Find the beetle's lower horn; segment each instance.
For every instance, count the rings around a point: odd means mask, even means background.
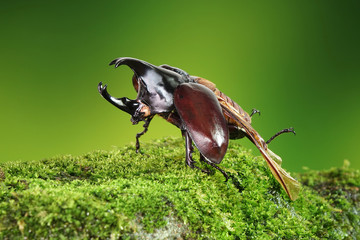
[[[113,105],[122,110],[128,113],[132,116],[134,115],[136,110],[139,106],[140,105],[138,101],[129,99],[125,97],[121,98],[115,98],[110,95],[107,91],[107,85],[102,86],[102,82],[100,82],[98,86],[98,90],[99,92],[102,96],[104,98]]]

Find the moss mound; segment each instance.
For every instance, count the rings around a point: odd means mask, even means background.
[[[295,175],[303,184],[303,189],[298,200],[292,202],[273,177],[261,156],[255,157],[246,149],[237,144],[230,144],[228,152],[220,166],[232,176],[225,184],[223,174],[210,168],[210,175],[184,165],[184,143],[182,139],[167,138],[142,145],[142,154],[136,154],[133,146],[121,148],[110,152],[97,151],[81,156],[62,156],[31,162],[13,162],[0,164],[0,239],[177,239],[353,239],[360,237],[359,195],[360,172],[346,167],[321,172],[311,171]],[[202,169],[208,166],[197,163]]]

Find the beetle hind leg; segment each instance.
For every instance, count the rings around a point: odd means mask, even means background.
[[[268,144],[273,140],[280,135],[284,133],[290,132],[294,133],[295,136],[296,134],[296,132],[295,132],[293,127],[289,127],[291,128],[284,129],[278,132],[270,138],[270,139],[266,141],[266,144]]]
[[[147,132],[148,130],[149,125],[152,119],[152,115],[151,117],[149,117],[144,120],[145,122],[144,126],[143,124],[144,130],[141,132],[136,134],[136,153],[138,153],[140,148],[139,138]]]

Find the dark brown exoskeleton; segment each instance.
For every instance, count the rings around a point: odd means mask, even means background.
[[[274,176],[292,200],[296,199],[301,185],[281,168],[281,158],[271,151],[268,147],[269,142],[283,132],[294,132],[292,128],[285,129],[276,134],[266,142],[251,126],[251,116],[258,111],[254,110],[250,116],[236,103],[217,89],[214,83],[199,77],[191,76],[181,69],[165,65],[156,66],[141,60],[126,57],[113,60],[110,64],[115,66],[126,65],[130,67],[134,73],[132,80],[134,87],[137,92],[137,98],[133,100],[126,98],[114,98],[107,91],[107,85],[103,86],[101,81],[98,86],[98,90],[103,97],[115,106],[131,115],[131,120],[133,124],[144,121],[144,131],[136,135],[136,151],[140,149],[139,138],[146,132],[153,117],[158,115],[179,128],[185,138],[186,150],[186,164],[192,168],[196,167],[192,158],[193,142],[200,152],[200,160],[205,162],[217,169],[228,179],[228,174],[217,166],[222,160],[227,150],[229,139],[237,139],[246,137],[255,144],[262,154]]]

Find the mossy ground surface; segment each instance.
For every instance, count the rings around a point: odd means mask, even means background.
[[[273,177],[262,157],[253,155],[238,144],[230,144],[227,154],[220,166],[231,176],[228,182],[224,183],[224,177],[220,172],[211,170],[210,175],[184,165],[184,143],[182,139],[166,138],[154,142],[142,144],[142,154],[136,154],[133,145],[111,151],[97,151],[81,156],[62,156],[38,161],[1,163],[0,171],[0,239],[244,239],[355,239],[360,237],[359,196],[360,172],[346,167],[319,172],[313,171],[295,175],[303,184],[303,189],[297,201],[291,201]],[[197,163],[202,169],[208,166]]]

